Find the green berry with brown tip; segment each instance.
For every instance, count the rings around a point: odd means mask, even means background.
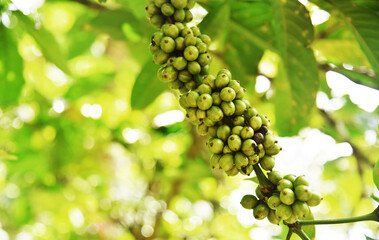
[[[206,84],[202,83],[204,84],[199,85],[199,86],[196,91],[200,94],[211,94],[212,92],[212,90],[210,86]]]
[[[295,194],[290,188],[286,188],[281,191],[280,192],[280,198],[281,202],[287,205],[292,205],[295,201]]]
[[[254,135],[254,131],[251,127],[245,126],[247,127],[243,127],[240,134],[241,138],[244,139],[252,138]]]
[[[221,74],[219,73],[216,78],[215,83],[216,87],[219,89],[221,89],[228,85],[229,81],[230,81],[230,77],[227,74],[223,73]]]
[[[260,203],[255,207],[253,209],[253,213],[254,217],[258,220],[261,220],[267,217],[269,213],[269,209],[267,205],[264,203]]]
[[[175,21],[178,22],[183,22],[185,18],[185,10],[183,9],[176,9],[174,14],[173,16]]]
[[[272,170],[275,165],[275,160],[272,156],[266,155],[262,158],[261,157],[259,164],[260,162],[261,167],[265,170],[270,171],[268,170]]]
[[[206,136],[208,132],[208,127],[206,125],[202,123],[203,124],[201,124],[197,126],[197,130],[198,134],[202,136]]]
[[[259,162],[259,158],[256,154],[252,154],[254,155],[248,156],[249,162],[250,165],[254,165],[258,163]]]
[[[217,138],[213,138],[209,140],[208,145],[212,153],[217,154],[223,153],[222,152],[224,146],[224,142],[220,139]]]
[[[295,203],[291,206],[292,208],[293,214],[298,218],[306,218],[308,215],[310,211],[310,209],[307,203],[302,201],[295,201]]]
[[[309,188],[309,187],[304,185],[300,185],[296,187],[295,187],[294,191],[297,199],[301,201],[308,201],[312,197],[312,193]]]
[[[211,120],[215,122],[217,122],[223,119],[224,116],[222,110],[217,106],[214,105],[210,107],[211,108],[207,110],[207,117]]]
[[[300,185],[310,186],[309,185],[309,184],[307,180],[306,180],[304,175],[300,176],[299,176],[294,180],[293,184],[294,182],[294,187],[296,187]]]
[[[241,152],[237,152],[234,157],[235,159],[235,164],[238,169],[242,169],[240,168],[247,166],[249,162],[249,160],[246,155],[245,155]]]
[[[279,194],[273,194],[267,201],[267,203],[269,207],[269,208],[274,210],[281,204],[283,203],[281,202]]]
[[[220,168],[219,161],[222,155],[218,154],[212,154],[211,158],[210,159],[210,163],[212,167],[213,168],[218,169]]]
[[[257,146],[256,142],[252,139],[247,139],[243,141],[241,150],[242,150],[243,153],[248,156],[251,156],[255,154],[255,149]]]
[[[166,63],[167,59],[168,61],[169,55],[169,54],[160,49],[161,50],[158,50],[154,53],[153,58],[154,63],[158,65],[162,65],[162,64]]]
[[[262,125],[262,121],[260,117],[258,116],[252,116],[254,117],[250,118],[249,122],[251,127],[256,131],[257,130],[259,130]]]
[[[201,53],[198,58],[197,61],[201,66],[205,66],[207,65],[211,62],[211,58],[212,59],[210,54],[208,53]]]
[[[240,204],[246,209],[252,209],[257,206],[258,202],[258,200],[254,195],[248,194],[249,195],[244,195],[242,199],[241,200]]]
[[[195,91],[191,91],[186,94],[187,98],[187,102],[188,106],[192,108],[196,108],[197,106],[197,101],[200,95]]]
[[[238,116],[244,114],[245,110],[246,112],[247,107],[244,101],[237,99],[232,102],[236,105],[235,106],[236,110],[234,114]]]
[[[269,213],[267,217],[270,223],[274,224],[279,225],[280,220],[276,215],[275,210],[270,209]]]
[[[243,116],[237,116],[233,118],[233,124],[236,126],[244,126],[245,124],[245,120]]]
[[[193,61],[197,59],[199,54],[198,49],[194,46],[187,46],[184,51],[184,56],[187,61]]]
[[[220,93],[218,92],[213,92],[211,95],[213,99],[213,104],[219,106],[222,102],[220,95]],[[223,109],[224,113],[225,115],[225,112]]]
[[[233,102],[222,102],[221,104],[221,108],[226,116],[232,116],[235,112],[235,106]],[[221,100],[221,95],[220,98]]]
[[[184,57],[176,57],[174,61],[173,62],[173,66],[178,70],[184,70],[187,66],[187,62]]]
[[[201,94],[197,100],[197,104],[199,109],[203,110],[207,110],[212,106],[213,100],[211,96],[212,95],[206,94]]]
[[[235,92],[232,88],[228,87],[225,87],[221,90],[220,95],[221,99],[226,102],[230,102],[234,100],[235,96]]]
[[[235,167],[237,166],[233,166],[230,170],[224,172],[229,176],[234,176],[238,174],[239,172],[239,170]]]
[[[171,0],[171,4],[176,8],[178,9],[182,9],[186,7],[188,3],[188,1],[186,0]]]
[[[163,4],[161,7],[161,12],[164,14],[162,15],[168,16],[172,16],[175,12],[175,8],[171,5],[173,4],[167,3]]]
[[[174,67],[170,66],[166,66],[161,68],[160,68],[158,72],[158,77],[160,81],[165,82],[172,82],[176,80],[178,75],[178,73],[175,69]]]
[[[283,178],[281,173],[277,171],[270,171],[268,174],[268,178],[270,182],[276,185],[278,185],[279,181]]]
[[[237,151],[241,149],[242,142],[240,136],[236,135],[230,135],[228,138],[228,144],[229,148],[233,151]]]
[[[281,191],[286,188],[293,189],[293,183],[287,179],[281,179],[278,183],[277,189],[280,191]]]
[[[292,214],[292,208],[290,206],[283,204],[279,205],[276,209],[276,215],[279,220],[286,220],[290,218]]]
[[[227,125],[222,125],[218,127],[217,132],[217,137],[223,140],[223,141],[227,141],[228,137],[230,136],[231,130],[229,126]]]
[[[220,167],[225,171],[231,170],[233,168],[234,164],[234,158],[232,154],[225,154],[220,158],[219,163]]]
[[[315,206],[319,205],[323,199],[320,193],[314,192],[313,191],[309,200],[307,200],[307,204],[312,207]]]

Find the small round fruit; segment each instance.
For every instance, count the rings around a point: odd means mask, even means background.
[[[233,168],[234,164],[234,158],[232,154],[225,154],[220,158],[219,163],[220,167],[225,171],[227,171]]]
[[[269,213],[267,217],[270,223],[274,224],[279,225],[280,220],[276,215],[275,210],[270,209]]]
[[[269,207],[270,208],[274,210],[281,204],[283,203],[281,202],[279,194],[273,194],[267,201],[267,203]]]
[[[253,213],[254,217],[258,220],[261,220],[267,217],[269,213],[269,209],[267,205],[264,203],[259,203],[255,208],[254,206]]]
[[[248,195],[243,196],[243,198],[241,200],[240,204],[246,209],[252,209],[257,206],[258,202],[258,199],[253,195],[248,194]]]
[[[175,40],[175,49],[180,51],[185,49],[184,38],[182,37],[177,37]]]
[[[179,35],[179,29],[176,25],[172,24],[170,24],[165,28],[164,29],[164,35],[168,36],[174,39],[178,37]]]
[[[203,124],[201,124],[197,126],[197,130],[198,134],[202,136],[206,136],[208,132],[208,127],[206,125],[202,123]]]
[[[179,57],[175,58],[175,59],[173,63],[173,66],[178,70],[184,70],[187,66],[187,62],[184,57]]]
[[[232,132],[231,133],[233,134],[240,135],[243,128],[242,126],[235,126],[232,128]]]
[[[278,154],[281,150],[281,148],[276,142],[275,144],[268,148],[266,148],[266,153],[270,155],[274,155]]]
[[[321,202],[323,198],[322,198],[321,194],[316,192],[312,192],[312,194],[309,200],[307,200],[307,204],[312,207],[315,206],[319,205]]]
[[[201,72],[201,68],[200,64],[196,61],[191,61],[193,62],[189,62],[187,66],[187,69],[191,74],[196,75],[200,73]]]
[[[254,139],[257,143],[261,143],[263,142],[265,138],[263,134],[260,132],[256,132],[253,137]]]
[[[247,109],[246,104],[244,101],[237,99],[232,102],[234,103],[236,108],[235,115],[237,115],[238,116],[243,114],[246,110]]]
[[[178,73],[173,66],[166,66],[161,68],[160,68],[158,72],[158,77],[160,81],[165,82],[171,82],[175,81],[178,75]]]
[[[286,179],[281,179],[278,183],[277,189],[280,191],[281,191],[286,188],[288,188],[292,189],[293,187],[293,186],[292,182]]]
[[[238,169],[242,169],[240,168],[247,166],[249,162],[249,160],[246,155],[245,155],[241,152],[237,152],[234,157],[235,159],[235,164]]]
[[[212,105],[213,101],[211,95],[207,94],[201,94],[197,100],[197,104],[199,109],[204,110],[208,110]]]
[[[221,105],[221,107],[223,111],[226,116],[232,116],[235,112],[235,106],[233,102],[222,102]]]
[[[263,144],[266,149],[269,148],[274,145],[275,141],[275,139],[273,135],[271,134],[266,134],[264,137],[264,139]]]
[[[297,186],[302,185],[309,186],[309,184],[307,180],[306,180],[304,175],[300,176],[298,176],[293,183],[294,183],[294,187],[296,188]]]
[[[209,147],[212,153],[217,154],[223,153],[222,152],[224,146],[224,142],[221,139],[215,138],[212,139],[211,138],[208,144]]]
[[[224,172],[229,176],[234,176],[238,174],[239,172],[239,170],[235,167],[237,166],[233,166],[230,170]]]
[[[241,131],[240,135],[242,139],[248,139],[253,137],[254,135],[254,130],[250,127],[246,126],[248,127],[243,127]]]
[[[308,215],[310,211],[308,204],[305,202],[300,201],[296,201],[291,207],[294,215],[299,218],[306,218]]]
[[[249,122],[251,127],[255,130],[259,130],[262,125],[262,121],[260,117],[259,116],[255,116],[249,119],[251,120]]]
[[[220,95],[221,99],[226,102],[230,102],[234,100],[236,95],[234,90],[232,88],[228,87],[225,87],[221,90]]]
[[[154,53],[153,58],[155,64],[160,65],[165,64],[169,57],[169,54],[160,49],[161,50],[158,50]]]
[[[222,73],[222,74],[219,73],[216,78],[215,83],[216,87],[219,89],[221,89],[228,85],[229,81],[230,81],[230,77],[226,74]]]
[[[186,0],[171,0],[171,3],[175,8],[180,9],[185,8],[188,3],[188,1]]]
[[[211,120],[215,122],[217,122],[223,119],[224,116],[222,110],[217,106],[211,106],[207,111],[207,117]]]
[[[278,219],[281,220],[286,220],[291,217],[292,213],[292,208],[290,206],[283,204],[279,205],[276,209],[276,212],[275,212]]]
[[[205,66],[209,64],[210,63],[212,58],[211,57],[209,53],[201,53],[198,58],[197,60],[198,62],[201,66]]]
[[[231,132],[231,130],[229,126],[227,125],[221,125],[217,130],[217,137],[223,140],[223,141],[227,141],[228,138]]]
[[[312,192],[310,190],[308,186],[302,185],[298,185],[300,186],[295,187],[295,191],[294,191],[296,195],[296,198],[301,201],[306,201],[310,200],[311,196],[312,196]]]
[[[283,178],[288,180],[292,182],[293,183],[294,183],[296,179],[296,175],[292,174],[288,174],[283,177]],[[294,187],[296,187],[295,184]]]
[[[273,168],[275,165],[275,161],[274,157],[267,155],[266,155],[261,159],[260,160],[260,164],[263,169],[268,171],[273,169]]]
[[[257,164],[259,162],[259,158],[255,153],[254,155],[248,156],[249,162],[249,163],[251,166]]]
[[[242,146],[242,151],[245,155],[250,156],[254,155],[255,153],[255,149],[257,146],[256,142],[252,139],[245,139],[247,140],[243,141]]]
[[[221,157],[221,155],[217,154],[212,154],[212,155],[210,159],[210,163],[212,167],[212,168],[217,169],[219,169],[220,168],[219,161]]]
[[[291,189],[287,188],[286,188],[281,191],[280,192],[280,198],[281,202],[287,205],[292,205],[295,201],[295,194]]]
[[[241,149],[242,142],[240,137],[237,135],[230,135],[228,138],[228,144],[229,148],[233,151],[237,151]]]
[[[175,21],[178,22],[182,22],[185,18],[185,10],[183,9],[176,9],[174,14],[173,16]]]
[[[197,101],[199,97],[199,94],[195,91],[191,91],[186,94],[187,98],[187,102],[188,106],[192,108],[196,108],[197,106]]]
[[[198,49],[194,46],[187,46],[184,51],[184,56],[187,61],[193,61],[197,59],[199,54]]]
[[[272,171],[268,173],[268,178],[270,181],[271,182],[276,185],[278,185],[279,182],[282,178],[282,176],[280,172],[276,171]]]
[[[171,5],[173,4],[167,3],[163,4],[161,7],[161,12],[164,14],[162,15],[168,16],[172,16],[175,12],[175,8]]]
[[[204,93],[211,94],[212,92],[212,90],[210,86],[206,84],[202,83],[204,84],[199,85],[198,89],[197,87],[197,92],[200,94],[206,94]],[[190,63],[192,63],[191,61]]]

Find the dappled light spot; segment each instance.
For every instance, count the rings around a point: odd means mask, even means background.
[[[98,104],[92,104],[94,105],[89,104],[85,104],[81,107],[81,111],[82,115],[86,117],[90,117],[94,119],[99,119],[101,117],[102,113],[102,107]]]
[[[152,226],[148,225],[143,225],[141,229],[141,233],[143,236],[147,238],[148,237],[152,236],[154,232],[154,230]]]
[[[48,63],[48,64],[45,65],[45,73],[46,75],[53,83],[56,87],[62,86],[68,83],[69,79],[67,75],[57,67],[53,64]]]
[[[178,122],[182,122],[185,118],[185,116],[183,112],[179,110],[172,110],[158,115],[154,118],[153,122],[156,127],[168,126]]]
[[[84,222],[84,218],[83,214],[79,208],[73,208],[69,213],[69,218],[71,222],[74,227],[79,228],[79,227],[83,226]]]
[[[136,142],[142,137],[142,133],[141,131],[137,129],[125,128],[122,133],[123,136],[126,142],[132,144]]]
[[[53,107],[52,105],[53,110],[57,113],[62,113],[65,109],[65,100],[61,99],[55,99],[53,102]]]
[[[266,77],[262,75],[258,75],[256,79],[255,91],[258,93],[263,93],[269,90],[270,88],[271,83],[269,79]]]
[[[17,113],[20,119],[25,122],[32,122],[35,118],[35,113],[33,109],[30,105],[24,104],[22,105],[20,105],[17,109]]]

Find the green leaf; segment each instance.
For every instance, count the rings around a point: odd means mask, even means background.
[[[20,12],[14,12],[18,19],[21,25],[26,31],[30,36],[32,36],[42,51],[47,60],[54,64],[63,71],[67,73],[71,73],[70,72],[67,66],[67,61],[59,45],[52,34],[46,30],[42,27],[39,27],[39,29],[36,29],[35,25],[32,20],[31,20]]]
[[[297,134],[298,131],[307,124],[312,109],[314,105],[319,82],[317,64],[313,52],[309,47],[313,37],[313,28],[307,11],[303,5],[297,1],[276,1],[273,2],[273,9],[275,37],[278,53],[281,58],[278,69],[278,75],[274,82],[275,92],[274,100],[275,104],[275,112],[277,117],[276,124],[279,131],[279,135],[285,136]]]
[[[338,10],[348,26],[355,36],[362,50],[365,54],[373,69],[375,73],[379,76],[379,30],[378,25],[379,19],[379,15],[367,8],[359,6],[355,4],[348,0],[336,0],[332,1],[334,5]],[[379,2],[376,1],[375,5],[377,9],[379,6]]]
[[[259,184],[259,180],[258,180],[257,176],[255,176],[250,178],[246,178],[243,180],[251,181],[256,183]]]
[[[314,238],[315,240],[316,232],[315,225],[304,225],[306,226],[302,226],[302,228],[309,238],[313,240]],[[300,218],[303,220],[314,220],[314,216],[312,212],[310,212],[310,214],[305,218]]]
[[[360,84],[365,85],[372,88],[379,89],[379,81],[376,77],[372,77],[362,73],[340,67],[337,66],[333,71],[335,71],[344,75],[355,82]]]
[[[369,237],[365,235],[366,239],[367,240],[376,240],[374,239]]]
[[[199,24],[199,28],[200,28],[202,32],[207,34],[214,38],[218,37],[221,32],[225,29],[229,20],[230,14],[230,9],[229,4],[225,4],[224,2],[210,2],[206,5],[203,6],[208,10],[208,14],[204,17],[203,21]]]
[[[376,186],[379,191],[379,160],[378,160],[375,165],[373,169],[373,179]]]
[[[371,199],[372,199],[378,203],[379,203],[379,198],[373,194],[370,195]]]
[[[17,44],[12,37],[9,30],[4,25],[0,24],[0,89],[0,107],[6,107],[12,105],[16,105],[22,89],[23,84],[24,86],[23,69],[23,61],[21,57],[18,52]]]
[[[86,78],[82,78],[78,79],[77,80],[73,86],[69,89],[65,95],[65,98],[72,100],[76,100],[81,97],[94,91],[106,85],[114,76],[110,74],[95,74],[97,75],[92,75]]]
[[[161,94],[165,90],[167,86],[158,80],[157,76],[157,72],[159,67],[152,62],[153,61],[148,61],[142,68],[140,73],[137,77],[134,84],[131,97],[131,107],[137,109],[141,109],[146,107],[155,100],[155,98]]]

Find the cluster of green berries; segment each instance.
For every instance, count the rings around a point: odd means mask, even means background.
[[[227,175],[232,176],[239,174],[248,175],[253,171],[253,166],[259,162],[262,168],[266,170],[270,170],[274,167],[275,163],[273,155],[278,154],[281,149],[269,128],[269,122],[266,117],[257,112],[244,97],[246,90],[240,86],[239,82],[233,79],[230,71],[224,69],[219,71],[216,77],[212,75],[207,75],[203,76],[201,84],[194,90],[182,95],[179,100],[180,105],[186,110],[186,115],[194,125],[197,125],[197,130],[200,135],[210,135],[207,145],[213,154],[209,160],[213,168],[221,169],[225,171]]]
[[[303,176],[297,176],[290,174],[283,176],[277,171],[270,171],[268,174],[269,181],[275,185],[275,189],[269,190],[258,185],[255,192],[257,196],[251,195],[246,195],[242,198],[241,203],[242,206],[247,209],[253,209],[253,214],[256,219],[261,220],[267,217],[270,222],[277,225],[282,219],[288,224],[295,224],[299,218],[305,218],[310,214],[310,207],[319,205],[322,199],[320,194],[311,190],[307,181]]]
[[[193,17],[192,13],[189,9],[193,8],[196,2],[195,0],[149,0],[149,2],[145,9],[148,17],[152,25],[158,29],[162,27],[166,22],[179,22],[184,23],[192,21]]]

